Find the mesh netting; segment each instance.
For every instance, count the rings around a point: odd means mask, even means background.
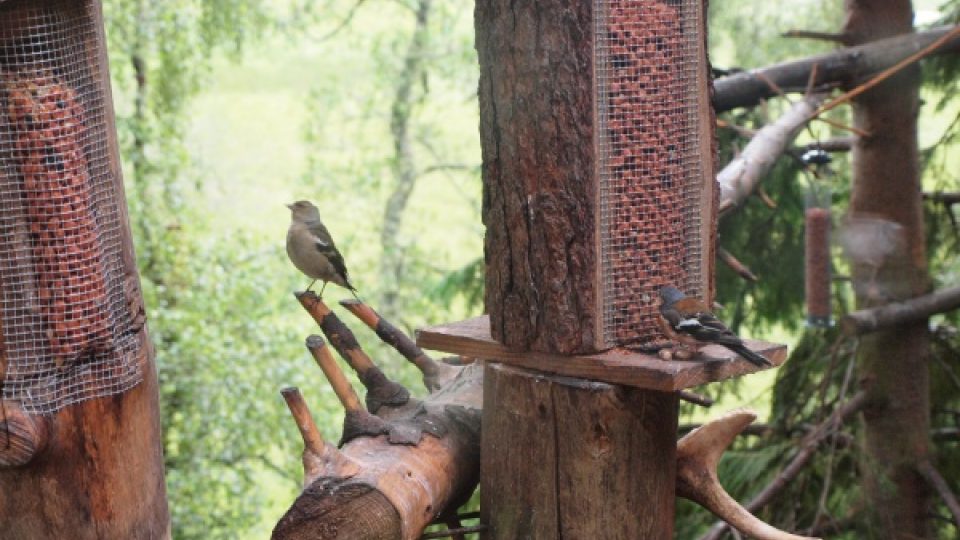
[[[701,0],[595,0],[595,38],[599,136],[598,141],[601,222],[599,231],[603,279],[603,326],[606,345],[630,345],[658,338],[659,286],[670,283],[690,294],[702,295],[701,260],[701,203],[704,168],[698,112],[699,74],[703,66],[701,18]]]
[[[105,114],[104,73],[100,72],[95,47],[99,40],[89,1],[0,1],[0,209],[0,317],[6,366],[2,397],[19,401],[31,413],[49,413],[80,400],[122,392],[140,382],[141,375],[136,356],[139,342],[125,292],[121,245],[121,221],[107,135],[109,127]]]

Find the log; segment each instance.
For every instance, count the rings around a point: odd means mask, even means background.
[[[673,536],[677,402],[675,393],[642,390],[542,374],[498,364],[489,364],[484,375],[484,431],[481,467],[481,522],[488,526],[488,539],[542,538],[669,539]]]
[[[392,444],[389,435],[361,436],[346,442],[338,451],[328,444],[311,458],[305,454],[304,461],[309,483],[276,526],[271,537],[276,540],[304,539],[321,540],[339,538],[410,540],[418,538],[426,526],[445,512],[456,508],[468,499],[478,482],[480,437],[480,400],[482,385],[482,366],[478,364],[465,367],[450,384],[421,401],[412,400],[406,405],[396,408],[383,408],[381,413],[388,424],[407,429],[420,429],[426,432],[417,444]],[[315,434],[310,434],[308,447],[319,448]],[[305,414],[295,415],[301,426]]]

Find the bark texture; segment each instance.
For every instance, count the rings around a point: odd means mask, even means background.
[[[486,302],[494,338],[515,349],[565,353],[592,351],[596,324],[595,156],[594,139],[592,1],[517,2],[493,0],[475,4],[476,44],[481,69],[479,93],[484,186],[482,219],[487,229],[485,241],[486,273]]]
[[[853,275],[859,309],[904,300],[926,293],[929,287],[924,237],[917,136],[919,67],[913,66],[853,100],[854,126],[871,134],[857,140],[852,150],[853,184],[850,206],[851,217],[892,222],[902,227],[901,249],[870,245],[884,256],[855,259]],[[860,376],[868,393],[868,405],[864,411],[864,488],[876,538],[929,538],[927,522],[929,495],[915,465],[929,458],[929,422],[928,334],[925,320],[862,336],[858,354]],[[846,0],[847,19],[843,31],[859,43],[912,32],[912,8],[909,0]]]
[[[486,537],[492,540],[521,538],[538,539],[577,538],[632,539],[672,539],[676,464],[677,395],[545,375],[491,363],[484,372],[484,432],[481,455],[481,521],[489,526]]]

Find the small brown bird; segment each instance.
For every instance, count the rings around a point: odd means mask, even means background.
[[[686,296],[683,292],[672,286],[665,286],[660,289],[661,302],[660,311],[663,318],[668,324],[671,332],[679,336],[688,336],[700,344],[713,343],[721,345],[742,356],[747,360],[758,366],[768,366],[773,365],[766,358],[748,349],[740,338],[730,330],[698,299]]]
[[[328,281],[348,289],[356,298],[356,289],[350,282],[346,266],[342,256],[336,247],[330,234],[322,222],[317,207],[308,201],[301,200],[286,206],[292,211],[292,220],[287,234],[286,248],[289,258],[298,269],[313,280],[307,288],[308,291],[317,280],[322,280],[324,284],[319,294],[321,298]]]

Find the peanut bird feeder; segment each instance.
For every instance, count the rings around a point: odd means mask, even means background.
[[[0,2],[0,300],[0,509],[5,535],[14,538],[161,538],[169,534],[159,430],[156,381],[124,200],[99,0],[9,0]]]

